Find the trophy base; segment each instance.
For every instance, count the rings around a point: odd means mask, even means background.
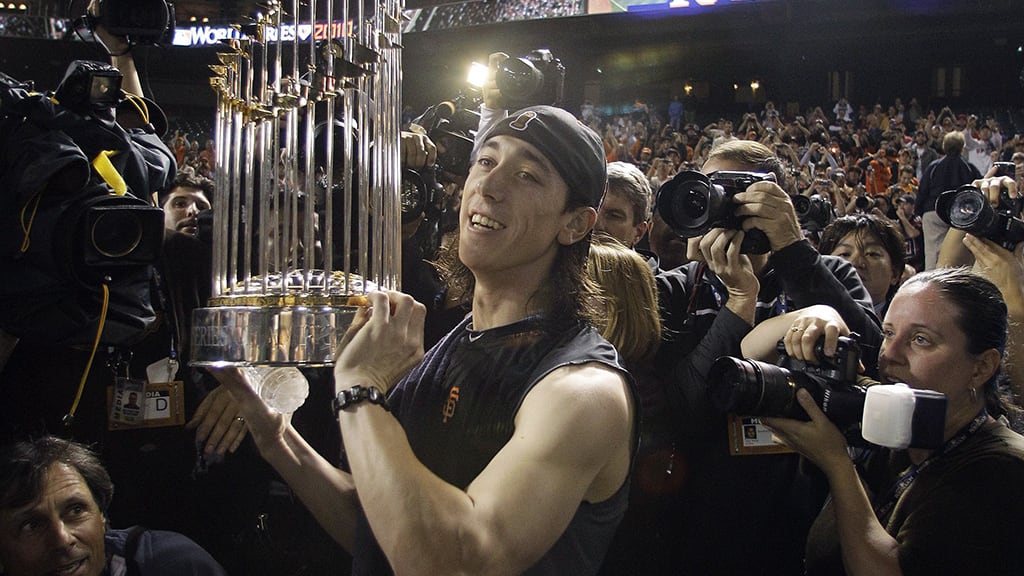
[[[194,309],[192,317],[190,366],[205,367],[262,365],[297,366],[331,366],[338,352],[340,342],[353,319],[358,306],[336,305],[287,305],[283,306],[220,306]]]

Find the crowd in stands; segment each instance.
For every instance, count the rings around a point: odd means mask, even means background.
[[[912,205],[924,168],[942,156],[942,138],[951,131],[961,131],[966,143],[962,155],[984,175],[998,162],[1014,162],[1024,167],[1024,126],[1018,126],[1012,113],[1005,114],[1001,124],[993,113],[957,111],[945,106],[936,112],[912,97],[906,105],[900,97],[891,103],[853,106],[844,98],[830,106],[809,106],[803,114],[782,112],[769,100],[759,112],[747,112],[738,118],[724,114],[702,126],[695,122],[679,123],[679,129],[674,128],[667,111],[652,105],[639,104],[629,113],[604,115],[589,101],[582,105],[577,115],[603,137],[607,160],[634,163],[647,175],[654,191],[682,170],[700,169],[714,145],[734,140],[757,140],[774,150],[785,167],[786,181],[780,184],[790,195],[819,195],[829,201],[837,216],[855,212],[874,212],[898,223],[904,213],[899,206]],[[199,121],[173,121],[166,140],[180,165],[203,177],[213,178],[216,165],[210,127]],[[1019,168],[1016,175],[1024,177],[1024,168]]]
[[[433,30],[505,22],[580,15],[586,12],[584,4],[581,0],[525,0],[509,1],[483,0],[475,2],[459,2],[443,4],[418,12],[412,11],[411,27],[406,32]]]
[[[640,112],[604,117],[589,114],[591,127],[603,134],[608,161],[631,161],[646,171],[655,188],[680,170],[700,168],[714,145],[737,139],[756,140],[775,150],[786,168],[787,182],[779,184],[791,194],[821,194],[828,197],[840,215],[857,195],[881,200],[883,211],[895,220],[897,202],[902,196],[915,194],[922,171],[942,154],[942,137],[953,130],[964,133],[966,144],[963,154],[983,175],[998,161],[1024,161],[1024,145],[1019,126],[1000,124],[993,115],[982,116],[968,111],[955,112],[947,106],[937,112],[923,108],[915,98],[905,105],[900,97],[890,104],[860,105],[856,110],[843,98],[826,111],[824,106],[815,106],[798,115],[783,114],[768,100],[761,111],[745,113],[741,118],[722,117],[703,126],[690,122],[675,130],[663,115],[645,106]]]
[[[213,179],[216,165],[215,150],[210,128],[202,123],[183,120],[172,121],[171,127],[165,136],[165,143],[174,154],[179,169],[190,171],[195,175]]]

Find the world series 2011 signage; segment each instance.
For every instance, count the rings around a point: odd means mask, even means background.
[[[265,34],[266,42],[278,42],[309,41],[311,34],[315,40],[325,40],[329,38],[338,38],[351,33],[352,29],[351,20],[346,27],[345,23],[338,21],[332,23],[320,22],[313,24],[282,24],[279,29],[275,27],[267,27]],[[204,46],[215,45],[224,40],[245,38],[246,34],[239,27],[225,26],[213,26],[203,25],[184,28],[176,28],[173,40],[173,44],[177,46]]]

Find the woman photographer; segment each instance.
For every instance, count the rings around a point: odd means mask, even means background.
[[[996,420],[1003,408],[997,389],[1007,337],[1007,308],[995,284],[965,269],[938,269],[913,276],[897,291],[885,319],[879,365],[882,383],[903,382],[914,388],[943,392],[947,400],[943,447],[932,451],[875,449],[856,462],[851,461],[845,439],[804,390],[797,391],[797,400],[810,417],[810,422],[773,418],[763,420],[790,446],[815,463],[829,480],[831,499],[818,517],[807,541],[806,574],[1007,574],[1019,572],[1017,524],[1024,515],[1024,439]],[[835,350],[838,335],[848,332],[838,316],[817,309],[798,313],[783,337],[788,354],[803,360],[814,358],[814,345],[824,336],[826,353]],[[774,336],[762,331],[760,339]]]

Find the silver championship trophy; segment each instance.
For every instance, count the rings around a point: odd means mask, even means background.
[[[220,53],[211,83],[218,96],[215,130],[216,154],[216,199],[213,214],[213,295],[208,306],[193,312],[191,340],[193,366],[239,366],[257,370],[332,365],[339,343],[365,292],[400,288],[400,160],[401,20],[403,0],[387,0],[376,4],[338,0],[268,0],[253,29],[239,29],[241,38],[225,42],[230,51]]]

